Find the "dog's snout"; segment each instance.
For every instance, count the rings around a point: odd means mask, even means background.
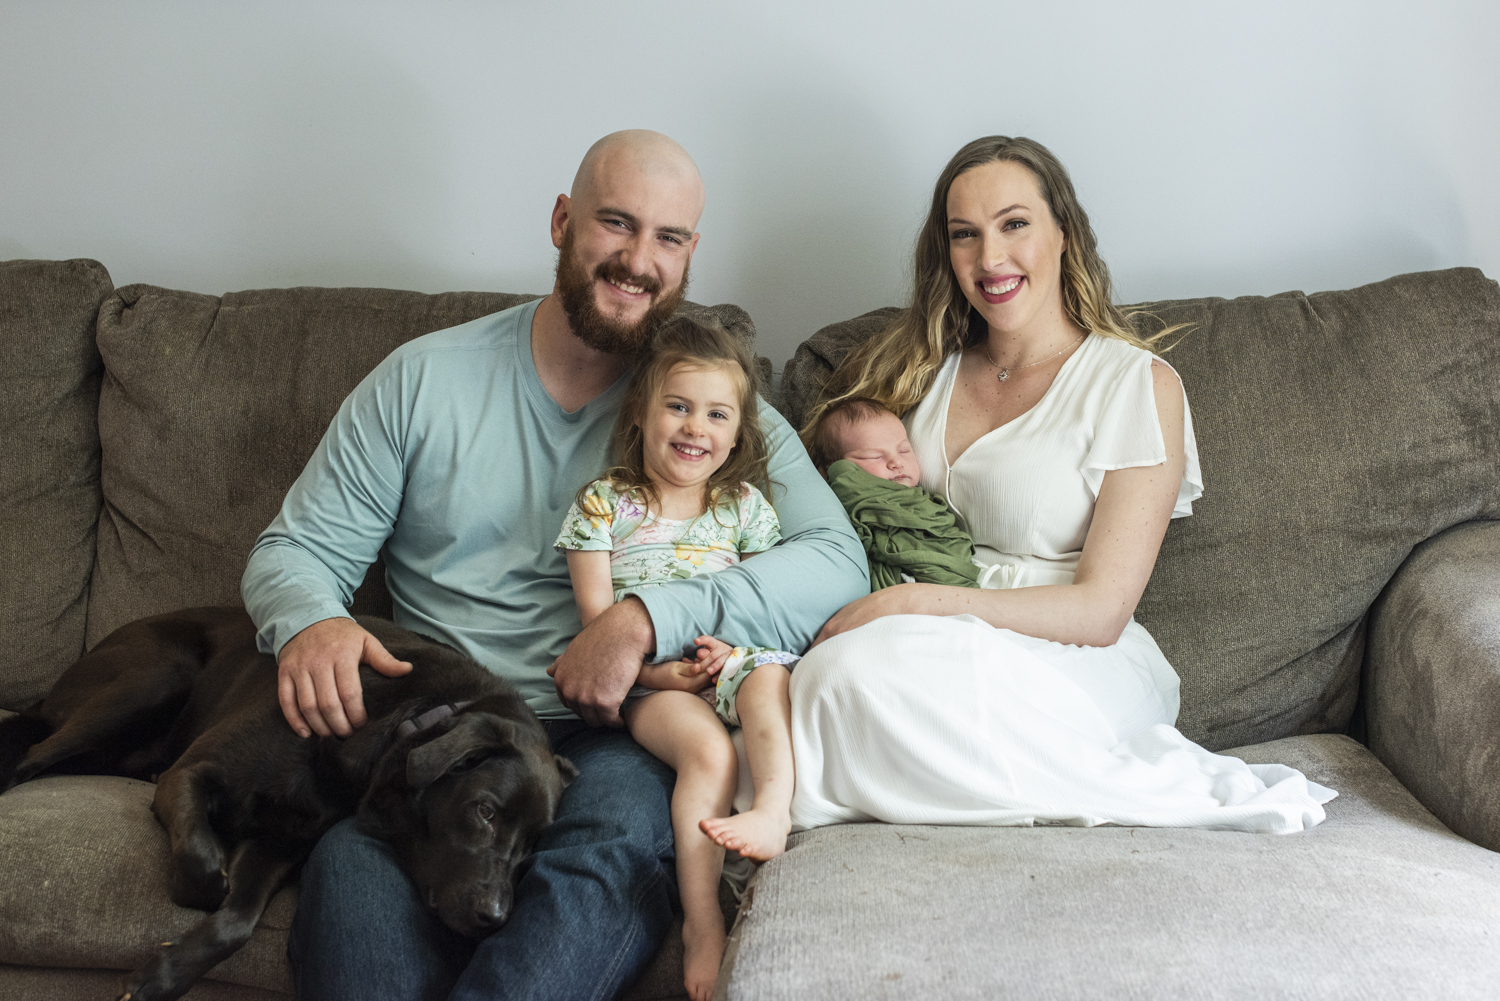
[[[498,899],[479,902],[475,910],[475,925],[485,933],[493,932],[502,926],[508,918],[508,908]]]

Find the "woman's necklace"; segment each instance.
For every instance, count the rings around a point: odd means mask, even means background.
[[[1022,370],[1042,364],[1063,354],[1081,342],[1086,336],[1086,332],[1056,353],[1039,361],[1016,367],[1016,371]],[[990,354],[987,341],[982,350],[988,362],[1000,370],[997,375],[998,381],[1005,382],[1010,378],[1011,368],[1003,367],[996,363]]]

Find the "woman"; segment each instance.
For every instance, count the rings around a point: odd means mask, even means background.
[[[1142,340],[1112,303],[1109,276],[1065,170],[1046,148],[1025,138],[986,137],[961,149],[941,174],[916,250],[914,300],[894,326],[852,354],[835,375],[832,397],[873,396],[904,418],[923,471],[922,486],[947,498],[975,540],[983,590],[912,583],[882,589],[847,606],[830,620],[792,677],[793,737],[798,773],[792,820],[799,827],[860,820],[957,824],[1104,823],[1291,831],[1318,823],[1332,793],[1282,765],[1256,766],[1205,751],[1175,731],[1179,679],[1147,632],[1133,618],[1170,519],[1189,515],[1202,487],[1188,406],[1176,372],[1149,352],[1162,335]]]

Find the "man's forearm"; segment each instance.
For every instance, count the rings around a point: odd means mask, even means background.
[[[761,413],[773,450],[773,501],[782,525],[783,542],[750,560],[720,572],[672,582],[671,586],[645,589],[639,595],[655,626],[657,658],[674,655],[682,646],[706,632],[733,644],[764,646],[798,652],[806,648],[829,617],[843,605],[869,592],[868,562],[839,502],[813,467],[789,426],[778,414],[763,405]]]
[[[241,593],[247,610],[258,627],[257,641],[261,651],[278,655],[287,642],[308,626],[328,618],[348,617],[347,605],[349,598],[340,582],[321,562],[290,540],[272,535],[268,530],[252,550],[241,583]]]
[[[253,547],[242,579],[241,594],[258,631],[258,643],[264,652],[278,653],[288,640],[312,623],[333,617],[345,617],[353,594],[390,533],[401,504],[402,459],[392,443],[401,437],[386,430],[400,422],[401,410],[377,391],[376,383],[387,371],[383,362],[349,395],[284,501],[280,512]]]

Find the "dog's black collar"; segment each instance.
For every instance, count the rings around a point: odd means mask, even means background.
[[[418,733],[434,725],[443,719],[456,713],[471,704],[473,700],[458,702],[440,705],[414,717],[406,719],[398,726],[398,737],[404,737]]]

